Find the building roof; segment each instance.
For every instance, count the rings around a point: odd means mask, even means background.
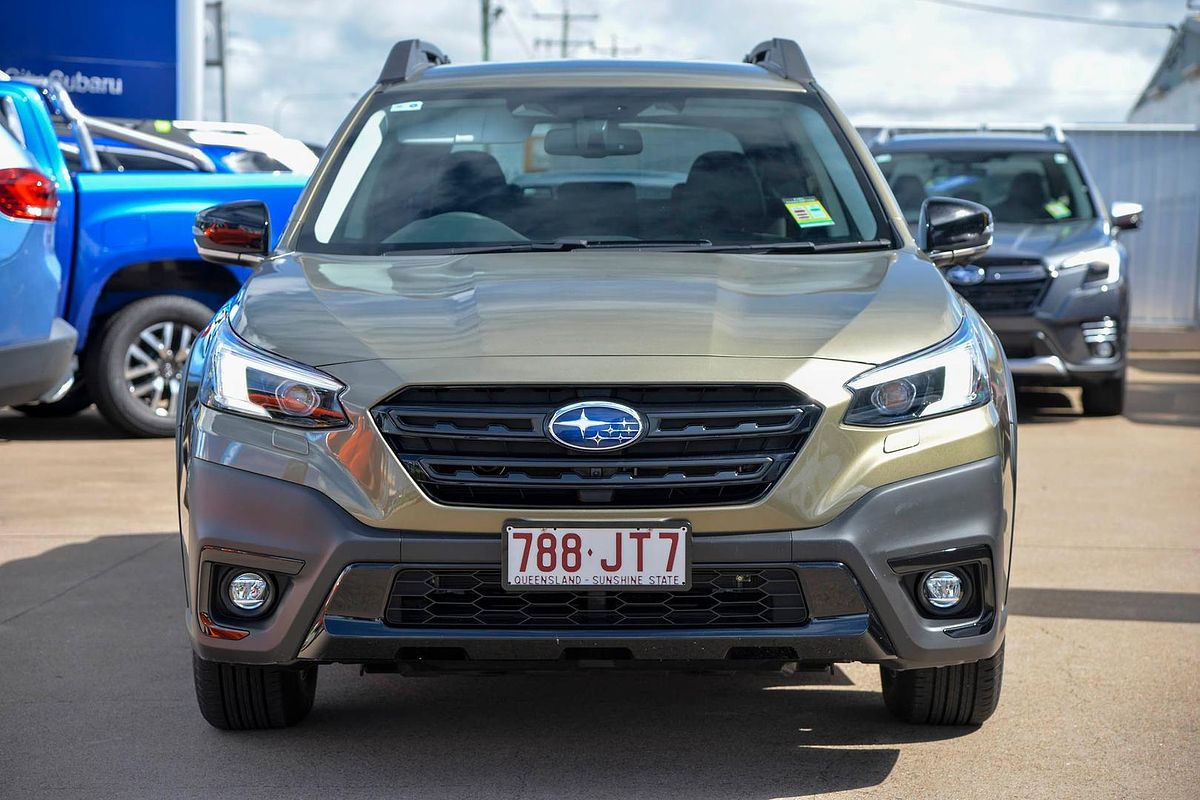
[[[1131,114],[1152,100],[1171,91],[1184,82],[1200,78],[1200,14],[1186,18],[1173,36],[1159,65],[1150,81],[1131,110]]]

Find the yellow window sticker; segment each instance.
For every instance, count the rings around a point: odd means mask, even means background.
[[[798,226],[802,228],[835,225],[834,221],[820,200],[815,197],[796,197],[794,198],[783,198],[784,205]]]
[[[1044,208],[1052,218],[1057,220],[1066,218],[1071,216],[1071,211],[1068,205],[1061,200],[1053,200],[1044,204]]]

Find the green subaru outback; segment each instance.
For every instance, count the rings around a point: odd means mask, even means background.
[[[196,245],[209,261],[256,266],[254,275],[202,333],[192,350],[177,434],[182,545],[197,698],[205,720],[223,729],[276,728],[300,721],[313,706],[319,665],[350,662],[367,670],[409,673],[590,668],[809,669],[852,660],[880,664],[885,705],[904,721],[977,725],[994,712],[1000,692],[1015,484],[1015,419],[1010,377],[995,335],[944,281],[937,267],[970,261],[989,247],[993,222],[986,207],[961,199],[927,198],[914,237],[868,150],[813,78],[798,45],[778,38],[755,47],[743,64],[595,61],[454,66],[427,42],[402,41],[335,137],[272,252],[265,206],[250,201],[209,208],[196,217]]]

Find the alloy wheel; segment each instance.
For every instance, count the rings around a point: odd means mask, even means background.
[[[124,374],[127,388],[131,395],[150,409],[155,416],[171,417],[175,415],[188,355],[198,330],[187,324],[173,321],[161,321],[144,328],[126,351]]]

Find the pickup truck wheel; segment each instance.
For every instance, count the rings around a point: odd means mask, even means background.
[[[193,653],[193,674],[198,705],[205,720],[215,727],[224,730],[255,730],[286,727],[298,723],[307,716],[314,702],[318,672],[316,665],[299,668],[282,668],[225,664],[203,660]]]
[[[1115,416],[1123,413],[1125,392],[1125,379],[1123,374],[1118,377],[1084,385],[1082,389],[1082,404],[1085,416]]]
[[[159,296],[136,301],[115,314],[104,326],[97,346],[89,350],[86,361],[86,377],[97,406],[108,421],[131,435],[146,437],[165,437],[175,434],[177,404],[181,398],[187,359],[193,341],[212,316],[212,310],[197,301],[177,296]]]
[[[92,405],[93,401],[86,385],[79,379],[61,399],[55,402],[27,404],[15,406],[14,409],[27,416],[35,418],[60,418],[75,415]]]
[[[1004,654],[1002,646],[993,657],[970,663],[945,667],[907,670],[893,670],[881,666],[881,677],[885,705],[894,716],[908,723],[938,725],[980,725],[991,716],[998,704],[1001,690]]]

